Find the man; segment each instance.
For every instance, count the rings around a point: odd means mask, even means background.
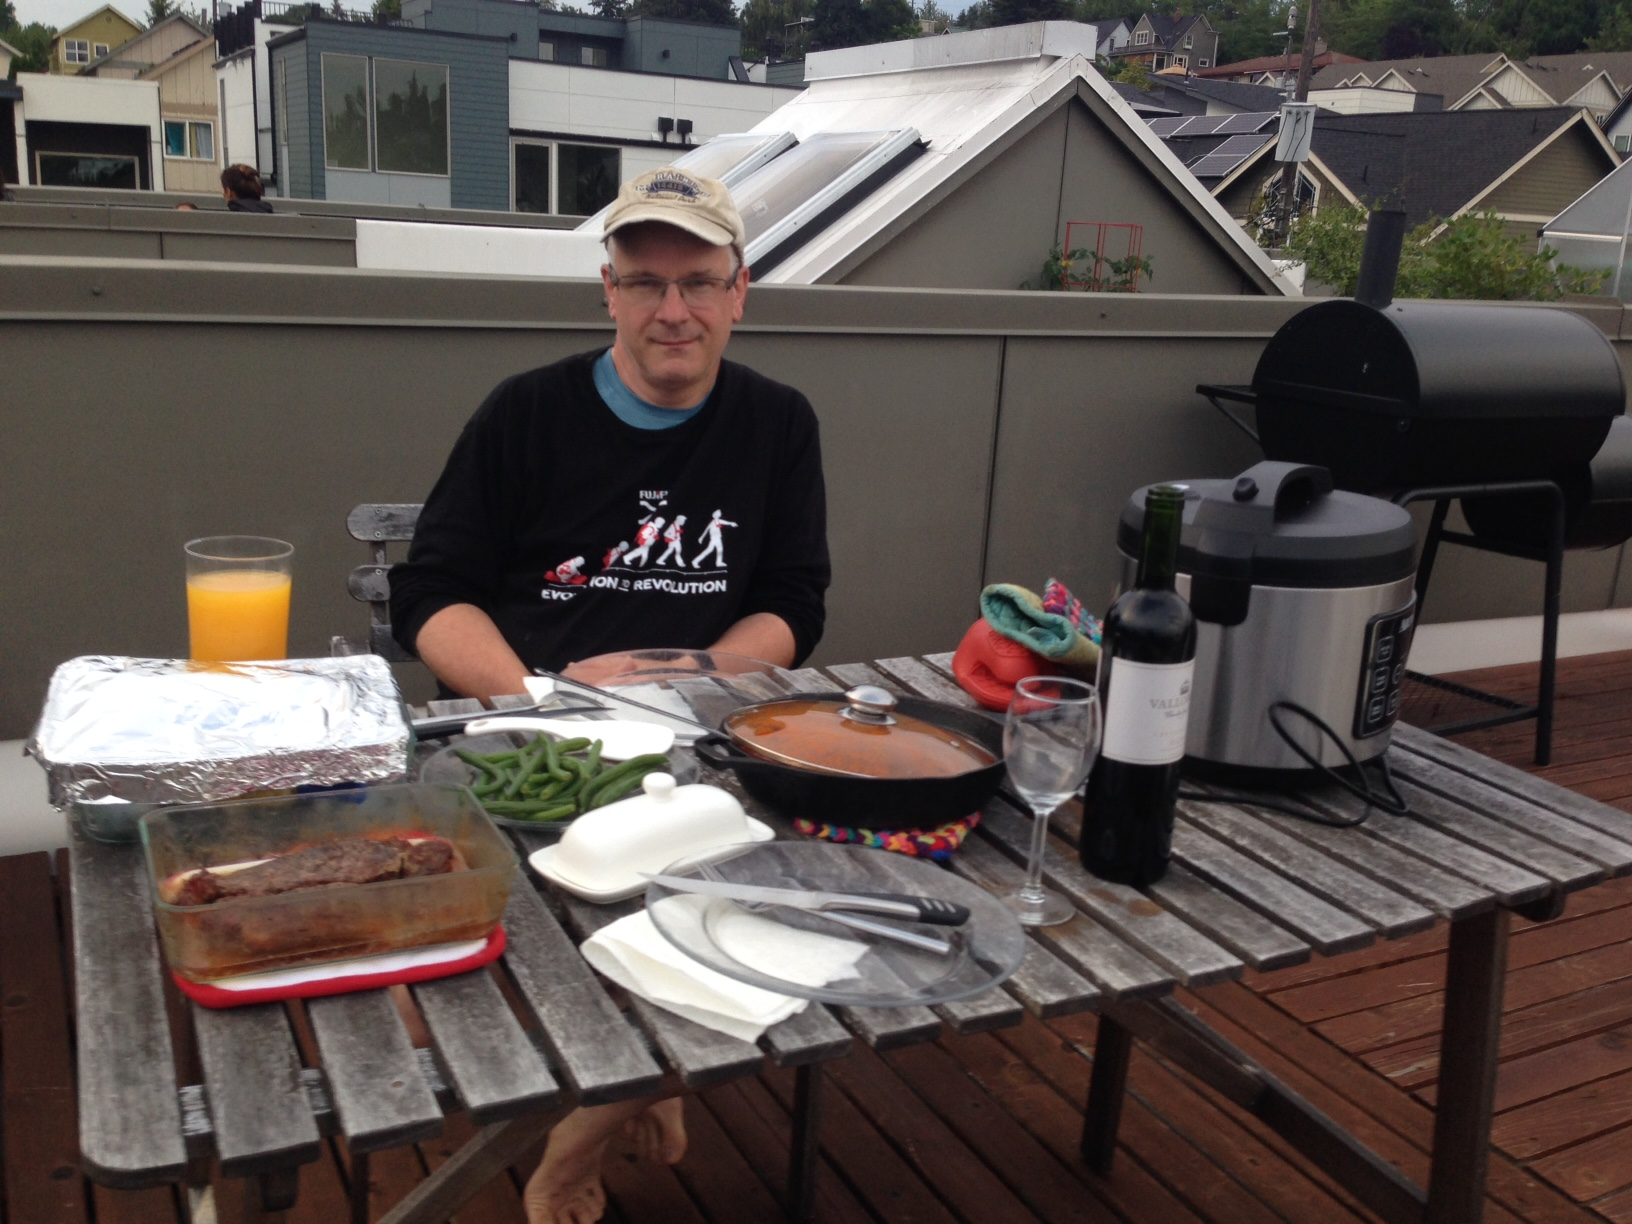
[[[529,672],[612,651],[650,647],[708,647],[795,667],[821,636],[830,570],[816,417],[803,395],[722,358],[733,324],[742,318],[748,282],[742,221],[724,185],[668,167],[625,183],[604,224],[609,258],[601,273],[616,337],[610,350],[580,355],[502,382],[467,424],[422,512],[407,562],[391,571],[393,630],[452,693],[483,698],[522,691]],[[621,1129],[648,1156],[675,1164],[686,1146],[679,1099],[581,1108],[559,1123],[525,1193],[529,1224],[591,1224],[605,1209],[599,1169],[608,1140]],[[651,546],[662,538],[678,558],[684,523],[710,511],[714,565],[702,572],[647,567]],[[721,526],[733,528],[729,565],[721,545]]]
[[[392,619],[398,639],[422,659],[451,693],[480,697],[519,692],[529,672],[612,651],[649,647],[710,647],[791,666],[806,657],[821,635],[829,570],[819,443],[815,416],[801,394],[721,358],[734,323],[742,318],[748,283],[742,222],[722,184],[665,168],[626,183],[606,219],[609,259],[601,274],[616,335],[613,346],[508,379],[493,392],[465,428],[424,508],[407,562],[391,571]],[[678,516],[707,521],[712,510],[716,564],[707,572],[682,575],[646,573],[651,547]],[[564,559],[606,557],[583,585],[545,581]],[[718,540],[721,523],[733,527],[728,566]]]

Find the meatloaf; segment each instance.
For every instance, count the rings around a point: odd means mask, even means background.
[[[179,882],[168,901],[175,906],[207,905],[226,898],[267,896],[301,890],[440,874],[452,869],[452,846],[441,837],[413,840],[389,835],[381,838],[350,837],[286,853],[249,867],[218,873],[207,868],[191,873]]]

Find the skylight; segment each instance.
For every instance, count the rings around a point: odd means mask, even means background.
[[[669,164],[702,177],[717,179],[731,188],[798,142],[790,132],[766,134],[726,134],[718,136],[688,150]],[[597,231],[601,229],[608,205],[578,226],[578,230]]]
[[[852,195],[871,191],[909,159],[922,140],[914,127],[889,130],[819,132],[733,186],[733,194],[743,218],[748,239],[747,256],[750,264],[768,265],[768,257],[785,253],[813,232],[813,224]]]

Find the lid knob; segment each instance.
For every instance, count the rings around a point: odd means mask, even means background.
[[[1250,501],[1257,497],[1259,490],[1257,483],[1252,477],[1243,475],[1236,480],[1233,492],[1234,501],[1241,502]]]
[[[839,710],[841,716],[860,722],[876,725],[894,725],[894,720],[890,713],[898,703],[896,697],[886,689],[873,685],[859,685],[846,692],[845,697],[851,704]]]
[[[643,790],[646,795],[659,802],[672,802],[677,783],[673,775],[663,772],[655,772],[645,776],[642,781]]]

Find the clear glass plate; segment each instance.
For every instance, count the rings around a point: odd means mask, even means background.
[[[911,893],[936,896],[970,907],[972,917],[961,927],[932,926],[867,916],[872,921],[942,938],[953,946],[949,954],[930,952],[838,924],[819,913],[778,906],[754,907],[726,898],[681,894],[653,881],[645,899],[655,927],[682,952],[724,976],[771,991],[841,1006],[903,1006],[942,1003],[979,994],[1003,982],[1020,966],[1026,947],[1024,930],[1012,913],[983,889],[927,861],[864,848],[819,843],[779,841],[727,852],[701,864],[696,858],[672,865],[664,874],[717,879],[735,883],[818,890]],[[760,928],[752,945],[743,942],[743,913],[794,929],[864,946],[852,976],[818,984],[788,978]]]
[[[789,672],[772,664],[744,656],[703,650],[651,649],[603,655],[573,663],[561,672],[564,678],[592,685],[609,695],[615,715],[672,726],[681,743],[692,743],[703,733],[695,723],[717,730],[726,715],[744,706],[785,697],[801,690]],[[617,704],[618,695],[626,696],[647,709]],[[562,694],[575,700],[579,691],[567,685]],[[668,720],[650,710],[666,712],[676,716]]]
[[[421,765],[418,777],[420,782],[449,784],[468,787],[476,781],[477,770],[457,755],[460,750],[479,756],[521,748],[535,741],[535,732],[493,732],[475,736],[466,736],[434,753]],[[578,818],[573,817],[547,822],[521,820],[488,814],[493,823],[502,827],[546,834],[562,832]],[[676,748],[669,753],[669,771],[682,786],[697,781],[700,770],[695,758],[690,752]],[[585,721],[583,735],[593,739],[593,721]]]

